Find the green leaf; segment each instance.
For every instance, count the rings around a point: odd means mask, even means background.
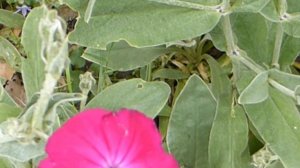
[[[170,118],[168,131],[167,136],[167,140],[168,146],[171,152],[179,162],[182,166],[187,167],[196,168],[205,167],[209,167],[208,158],[208,148],[209,138],[210,132],[214,118],[216,106],[215,100],[210,90],[203,80],[199,77],[195,75],[192,75],[187,82],[183,89],[180,93],[175,102]]]
[[[185,79],[189,77],[189,74],[183,72],[179,70],[174,69],[170,69],[162,68],[163,69],[158,69],[158,70],[153,72],[152,77],[154,79],[160,78],[167,79],[173,79],[177,80],[181,79]]]
[[[285,168],[280,161],[281,160],[279,160],[275,161],[274,163],[272,163],[268,166],[265,168]]]
[[[33,158],[40,156],[44,154],[44,151],[45,143],[31,144],[22,144],[18,142],[14,141],[9,141],[11,142],[1,143],[0,148],[0,156],[6,157],[10,159],[16,160],[20,162],[24,162],[28,161]]]
[[[272,22],[280,22],[280,17],[277,11],[277,5],[275,1],[273,0],[269,1],[268,3],[260,12],[264,17]]]
[[[98,107],[105,108],[111,110],[117,110],[121,108],[126,108],[135,109],[144,113],[148,116],[153,118],[162,110],[166,103],[168,99],[170,92],[170,87],[166,83],[162,82],[146,82],[140,79],[130,79],[132,80],[123,81],[108,87],[93,98],[86,106],[86,108],[93,108]]]
[[[235,13],[231,15],[231,18],[233,30],[235,34],[234,38],[240,48],[247,52],[247,55],[258,64],[262,65],[263,67],[267,66],[271,67],[273,51],[275,43],[276,23],[269,22],[265,20],[265,18],[258,14],[248,13]],[[280,54],[281,57],[279,59],[280,69],[287,72],[291,72],[290,67],[299,53],[300,49],[300,39],[285,34],[283,38]],[[218,49],[222,51],[226,51],[226,42],[222,28],[221,24],[218,24],[210,33],[212,40],[214,44]]]
[[[299,17],[298,13],[293,14],[289,14],[287,15],[287,19],[282,20],[282,19],[278,11],[277,6],[279,5],[277,1],[270,1],[263,9],[261,12],[261,13],[264,17],[272,22],[277,22],[278,24],[282,24],[284,29],[284,32],[291,36],[298,38],[300,37],[300,27],[299,29],[300,24]],[[294,3],[292,4],[290,3],[288,7],[289,8],[292,6],[290,5],[298,6],[300,7],[299,5]],[[295,12],[300,12],[300,11],[298,7],[297,11],[292,11]],[[294,9],[296,8],[294,7],[293,7]]]
[[[211,39],[215,47],[221,51],[226,51],[227,47],[225,38],[222,27],[223,18],[221,18],[219,23],[215,26],[213,30],[209,32],[210,36]]]
[[[294,16],[292,15],[290,19],[285,20],[282,24],[284,29],[284,32],[291,36],[298,38],[300,38],[300,16]]]
[[[283,72],[275,69],[273,69],[269,71],[269,77],[274,80],[281,84],[289,89],[294,91],[298,85],[299,87],[300,85],[300,77],[299,75],[295,75],[288,73]]]
[[[231,19],[233,27],[233,30],[237,38],[237,44],[242,50],[246,51],[247,55],[251,58],[257,63],[261,65],[271,65],[272,59],[272,54],[274,46],[275,36],[274,30],[270,29],[269,26],[265,20],[260,14],[243,13],[232,14]]]
[[[0,158],[0,167],[3,168],[11,168],[12,166],[9,161],[5,158]]]
[[[232,6],[232,10],[235,12],[257,12],[261,10],[270,0],[235,0]]]
[[[289,98],[283,95],[274,89],[271,89],[270,92],[271,97],[264,101],[260,103],[249,105],[244,105],[244,107],[250,120],[253,124],[257,130],[260,135],[268,146],[276,155],[278,155],[284,166],[288,168],[297,168],[300,164],[300,128],[299,130],[300,122],[299,123],[300,118],[299,113],[293,101]]]
[[[21,65],[21,56],[17,49],[16,49],[14,45],[12,45],[9,41],[4,38],[0,36],[0,49],[1,53],[0,55],[0,59],[4,59],[9,65],[18,71],[20,71]]]
[[[119,71],[125,71],[134,69],[145,66],[146,65],[150,63],[161,55],[168,52],[168,51],[169,50],[162,46],[156,47],[140,48],[136,48],[129,46],[126,42],[122,41],[121,42],[115,43],[110,44],[107,48],[107,50],[102,50],[92,49],[90,48],[85,51],[82,57],[90,61],[108,68]]]
[[[289,0],[287,1],[288,7],[288,12],[290,13],[299,12],[300,10],[300,5],[298,0]]]
[[[281,56],[279,60],[280,68],[280,69],[286,72],[291,72],[290,67],[292,63],[293,63],[295,59],[298,55],[300,50],[300,40],[299,38],[295,38],[291,36],[285,35],[282,43],[281,54],[280,52]]]
[[[240,104],[252,104],[261,102],[267,99],[269,95],[268,90],[269,85],[268,82],[268,72],[266,71],[257,75],[251,82],[243,91],[240,95],[238,102]]]
[[[250,121],[266,144],[276,155],[278,155],[283,164],[287,168],[292,168],[300,166],[300,139],[299,141],[300,136],[299,129],[300,119],[299,112],[294,102],[291,98],[284,95],[281,92],[271,87],[269,89],[269,98],[262,102],[255,104],[248,105],[244,105],[244,108]],[[251,80],[254,76],[252,72],[243,65],[238,63],[234,62],[234,72],[237,72],[238,76],[236,76],[237,80],[236,85],[239,91],[243,90],[246,86]]]
[[[206,56],[206,58],[210,66],[211,71],[212,75],[212,88],[215,95],[217,99],[217,104],[216,115],[213,124],[210,136],[209,147],[209,158],[210,166],[214,168],[220,168],[218,167],[227,168],[245,168],[250,167],[250,154],[248,148],[248,126],[247,119],[242,108],[239,106],[234,106],[233,102],[232,88],[231,83],[226,74],[224,74],[222,70],[218,64],[213,58]]]
[[[45,66],[42,60],[41,55],[41,46],[42,40],[39,34],[39,23],[41,19],[45,13],[46,12],[44,7],[36,7],[28,15],[23,27],[22,34],[21,42],[24,47],[25,50],[27,55],[27,59],[24,59],[22,63],[22,74],[27,100],[30,100],[34,93],[38,92],[42,87],[43,82],[45,77],[44,76],[44,68]]]
[[[77,23],[74,31],[69,35],[70,42],[93,48],[105,49],[107,44],[117,41],[126,40],[131,46],[138,47],[152,46],[185,39],[188,39],[199,36],[208,32],[217,24],[221,16],[221,14],[213,10],[197,10],[192,8],[169,5],[143,0],[125,0],[121,4],[119,0],[102,0],[95,3],[92,15],[88,23],[85,22],[83,17],[80,17]],[[78,0],[74,1],[64,0],[65,4],[66,3],[74,9],[78,9],[81,13],[83,9],[86,9],[86,5]]]
[[[23,24],[25,19],[26,18],[21,15],[16,13],[14,13],[14,12],[2,9],[0,9],[0,24],[2,24],[8,27],[17,28],[21,28]]]
[[[16,117],[20,114],[21,110],[21,109],[15,106],[12,106],[4,103],[0,103],[0,123],[6,120],[11,117]]]

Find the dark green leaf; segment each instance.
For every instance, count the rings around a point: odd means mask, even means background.
[[[176,79],[174,80],[184,79],[189,77],[189,74],[183,72],[179,70],[173,69],[169,69],[163,68],[161,69],[156,70],[158,71],[153,72],[152,77],[154,79],[160,78],[167,79]]]

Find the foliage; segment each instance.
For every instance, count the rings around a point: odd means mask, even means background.
[[[22,75],[26,96],[25,105],[18,104],[4,87],[0,87],[0,167],[36,167],[41,159],[45,157],[44,145],[48,137],[63,123],[75,114],[84,109],[94,107],[100,107],[115,111],[121,108],[138,109],[157,121],[159,129],[164,138],[164,144],[180,163],[181,167],[190,168],[298,168],[300,164],[300,91],[299,62],[295,61],[300,51],[300,3],[296,0],[105,0],[62,0],[61,4],[56,1],[2,1],[0,14],[0,60]],[[25,17],[13,12],[19,4],[32,6],[31,12]],[[77,21],[74,29],[72,22]]]

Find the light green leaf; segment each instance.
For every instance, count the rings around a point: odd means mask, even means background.
[[[283,164],[287,168],[297,168],[300,164],[300,141],[299,122],[300,118],[299,113],[293,101],[287,97],[282,95],[277,91],[275,89],[271,89],[270,92],[271,97],[264,101],[260,103],[249,105],[245,105],[244,107],[250,120],[253,124],[262,138],[272,151],[277,155],[278,155]]]
[[[269,77],[274,80],[281,84],[282,85],[294,91],[298,85],[299,87],[300,85],[300,77],[299,75],[295,75],[276,70],[277,69],[273,69],[269,71]]]
[[[93,48],[105,49],[107,44],[117,41],[125,40],[132,46],[137,47],[154,46],[180,40],[196,37],[208,32],[217,24],[221,16],[221,14],[216,11],[210,10],[198,10],[189,8],[174,6],[169,6],[164,4],[143,0],[128,0],[120,2],[119,0],[102,0],[95,3],[92,15],[88,23],[84,22],[84,18],[80,17],[77,23],[74,31],[69,35],[70,42]],[[72,2],[68,0],[63,1],[72,7],[77,9],[81,12],[87,6],[79,6],[79,4],[84,5],[84,3],[77,0]]]
[[[298,38],[300,37],[300,30],[299,25],[300,27],[300,23],[299,19],[300,19],[299,13],[292,14],[288,14],[286,19],[283,20],[279,13],[277,7],[279,2],[275,1],[270,1],[262,10],[260,13],[267,19],[271,21],[272,22],[277,22],[278,24],[282,24],[284,29],[284,32],[291,36]],[[297,12],[300,12],[299,8],[298,7]],[[291,2],[288,7],[290,8],[291,6]],[[294,3],[292,5],[299,6]],[[293,8],[295,9],[294,6]]]
[[[215,26],[213,30],[209,32],[210,36],[210,38],[212,41],[215,47],[221,51],[226,51],[227,47],[225,38],[224,33],[222,28],[224,27],[222,25],[224,18],[221,18],[219,23]]]
[[[300,10],[300,5],[298,0],[287,0],[288,8],[288,12],[290,13],[299,12]]]
[[[9,141],[11,142],[2,143],[0,146],[0,156],[9,158],[10,159],[16,160],[20,162],[24,162],[28,161],[33,158],[40,156],[44,154],[44,150],[45,143],[31,144],[22,144],[18,142],[14,141]]]
[[[189,74],[183,72],[179,70],[174,69],[170,69],[162,68],[163,69],[158,69],[158,70],[153,72],[152,77],[154,79],[160,78],[167,79],[176,79],[174,80],[184,79],[189,77]]]
[[[170,92],[170,87],[166,83],[162,82],[146,82],[140,79],[130,79],[132,80],[123,81],[108,87],[93,98],[86,106],[86,108],[93,108],[97,107],[106,108],[110,110],[117,110],[121,108],[126,108],[135,109],[144,113],[148,116],[153,118],[162,110],[166,103],[168,99]]]
[[[17,28],[21,28],[23,24],[25,19],[26,18],[21,15],[16,13],[14,13],[14,12],[2,9],[0,9],[0,24],[2,24],[8,27]]]
[[[21,56],[17,49],[16,49],[14,45],[12,45],[9,41],[4,38],[0,36],[0,51],[1,51],[0,55],[0,59],[4,59],[6,63],[7,63],[12,67],[18,71],[20,71],[21,63]]]
[[[294,100],[282,94],[282,93],[271,87],[269,89],[269,97],[265,101],[255,104],[247,105],[243,105],[249,119],[261,137],[271,150],[277,155],[278,155],[283,164],[287,168],[296,168],[300,163],[300,138],[299,127],[300,121],[299,112],[296,106]],[[236,82],[239,91],[243,90],[253,77],[253,72],[246,69],[244,65],[240,64],[234,63],[234,71],[240,73],[240,75],[236,77],[238,82]]]
[[[300,40],[299,38],[295,38],[291,36],[285,35],[282,44],[281,53],[281,56],[279,60],[280,68],[281,70],[287,72],[291,72],[290,67],[293,62],[294,62],[295,58],[299,55],[300,47]]]
[[[235,12],[257,12],[261,10],[270,0],[235,0],[232,6],[232,10]]]
[[[212,75],[212,88],[217,99],[217,104],[216,115],[213,124],[210,136],[209,147],[209,157],[210,167],[217,168],[246,168],[250,167],[250,154],[248,148],[248,126],[247,119],[242,108],[239,106],[234,106],[232,100],[233,102],[232,88],[231,83],[226,74],[224,74],[222,70],[218,64],[213,58],[206,56],[206,58],[210,66],[211,71]]]
[[[239,104],[253,104],[261,102],[267,99],[269,95],[268,90],[269,85],[268,82],[268,72],[266,71],[257,75],[251,82],[243,91],[240,95],[238,101]]]
[[[4,103],[0,103],[0,123],[6,120],[11,117],[16,117],[20,114],[21,110],[21,109],[15,106],[12,106]]]
[[[22,34],[21,42],[23,45],[27,55],[27,59],[24,59],[22,63],[22,74],[27,100],[30,100],[34,93],[38,92],[42,87],[43,82],[45,77],[44,76],[44,64],[41,57],[41,48],[42,42],[41,38],[39,34],[39,23],[41,19],[45,13],[46,12],[44,7],[36,7],[31,11],[29,15],[28,15],[23,27]]]
[[[181,92],[177,98],[174,105],[170,118],[168,131],[167,136],[167,143],[169,148],[171,152],[179,162],[182,166],[187,167],[196,168],[205,167],[209,167],[208,158],[208,148],[209,138],[210,132],[214,118],[216,106],[215,100],[210,90],[203,80],[199,77],[193,74],[189,79]]]
[[[280,22],[280,17],[277,11],[277,6],[275,1],[274,0],[270,0],[272,1],[269,1],[267,5],[260,11],[260,15],[261,13],[264,17],[272,22]]]
[[[231,15],[231,19],[233,28],[235,34],[234,38],[240,48],[246,51],[248,56],[258,64],[264,67],[268,66],[271,67],[275,39],[276,29],[276,23],[269,22],[265,20],[265,18],[258,14],[248,13],[235,13]],[[299,53],[300,49],[300,39],[285,34],[283,38],[282,44],[280,52],[279,65],[280,63],[280,69],[286,72],[291,72],[290,67]],[[226,51],[226,42],[222,28],[220,23],[210,33],[212,40],[214,44],[218,49],[222,51]]]
[[[232,23],[234,32],[237,38],[237,44],[242,50],[246,51],[247,55],[251,58],[257,63],[261,65],[271,65],[272,59],[272,55],[274,43],[275,36],[273,32],[274,30],[268,27],[268,25],[264,18],[259,14],[243,13],[232,14],[231,19]]]
[[[298,38],[300,38],[300,16],[294,16],[292,15],[290,16],[291,18],[287,20],[282,23],[284,30],[284,32],[291,36]]]
[[[126,42],[122,41],[121,42],[115,43],[110,44],[107,48],[107,50],[102,50],[92,49],[90,48],[85,51],[82,57],[90,61],[101,65],[105,67],[107,67],[113,70],[124,71],[135,69],[139,67],[142,67],[150,63],[161,55],[168,52],[168,51],[169,50],[162,46],[156,47],[140,48],[136,48],[129,46]]]

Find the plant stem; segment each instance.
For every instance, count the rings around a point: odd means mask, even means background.
[[[249,59],[248,59],[246,55],[241,54],[238,50],[238,48],[235,43],[232,29],[229,15],[225,15],[224,17],[223,24],[223,29],[226,41],[227,47],[227,55],[231,57],[232,59],[236,59],[243,63],[244,64],[249,68],[254,71],[254,72],[259,73],[263,71],[263,68],[262,68],[258,65]],[[229,3],[228,1],[225,2]]]
[[[272,79],[270,79],[268,80],[271,85],[278,90],[284,94],[291,97],[295,98],[295,92],[291,90],[288,88],[287,88],[276,81]]]
[[[286,13],[287,9],[287,1],[285,0],[279,0],[278,5],[279,3],[278,8],[279,16],[281,16],[281,17]]]
[[[181,1],[179,0],[148,0],[150,1],[164,4],[169,5],[181,7],[193,9],[202,10],[217,10],[215,9],[221,5],[212,6],[208,6],[195,3]]]
[[[91,17],[91,16],[93,9],[93,8],[95,4],[96,0],[89,0],[88,5],[84,16],[84,20],[87,24],[88,23]]]
[[[72,85],[70,71],[70,67],[69,65],[66,69],[65,73],[66,71],[66,75],[67,85],[68,91],[69,93],[73,93]]]
[[[101,65],[100,64],[99,69],[98,82],[97,89],[97,93],[101,92],[104,88],[105,80],[105,68]]]
[[[152,63],[151,63],[147,65],[146,68],[146,78],[145,76],[146,80],[147,81],[151,81],[152,71]]]
[[[263,70],[262,68],[251,61],[240,55],[241,56],[235,57],[234,58],[236,59],[243,63],[243,64],[253,71],[258,74],[262,72]]]
[[[280,68],[278,67],[280,66],[278,62],[279,62],[281,48],[283,37],[284,32],[283,31],[282,25],[279,22],[277,25],[276,32],[276,36],[274,48],[273,53],[272,66],[276,68]]]
[[[81,112],[84,108],[86,104],[88,96],[87,98],[88,94],[88,92],[86,93],[83,92],[82,95],[83,93],[84,97],[80,102],[80,110]]]
[[[223,29],[226,41],[227,47],[227,55],[231,56],[235,56],[234,51],[235,53],[235,47],[236,49],[235,45],[233,33],[232,29],[229,15],[225,15],[224,17],[223,24]]]
[[[35,108],[33,115],[32,124],[32,128],[40,130],[42,130],[43,118],[43,117],[46,112],[48,105],[50,99],[55,87],[57,82],[56,80],[51,74],[47,73],[45,79],[44,84],[43,82],[43,87],[40,93],[40,96],[34,108]]]

